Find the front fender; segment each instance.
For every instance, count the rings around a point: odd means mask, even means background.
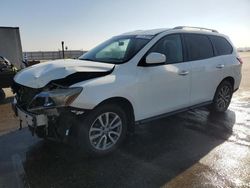
[[[135,97],[137,92],[135,84],[136,82],[133,76],[120,76],[118,77],[114,75],[106,75],[108,76],[93,79],[78,83],[71,86],[72,87],[83,87],[83,89],[81,93],[74,101],[70,106],[78,108],[87,109],[92,109],[94,108],[103,101],[110,98],[115,97],[121,97],[126,99],[131,102],[132,105],[135,106]]]

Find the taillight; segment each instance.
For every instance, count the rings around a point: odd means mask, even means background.
[[[242,59],[239,57],[237,57],[237,59],[240,63],[242,66],[243,63]]]

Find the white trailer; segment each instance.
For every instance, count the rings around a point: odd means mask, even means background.
[[[6,88],[10,87],[13,81],[13,78],[18,68],[19,69],[20,69],[24,67],[22,54],[22,49],[20,37],[19,28],[17,27],[0,27],[0,101],[1,101],[5,98],[5,94],[2,88]]]
[[[23,67],[23,65],[22,60],[23,62],[22,49],[20,35],[19,28],[17,27],[0,27],[0,56],[2,56],[9,60],[15,67],[19,69]]]

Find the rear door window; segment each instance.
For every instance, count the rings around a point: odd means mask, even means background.
[[[194,34],[184,34],[184,38],[188,54],[188,60],[191,61],[204,59],[209,58],[214,56],[213,53],[213,49],[212,44],[208,37],[206,35]]]
[[[216,55],[224,55],[231,54],[233,50],[232,46],[230,44],[225,38],[218,36],[209,36],[209,37],[213,44],[215,49]]]

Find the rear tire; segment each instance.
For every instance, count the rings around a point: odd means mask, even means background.
[[[78,134],[77,138],[78,142],[77,142],[79,147],[81,151],[89,156],[102,156],[110,153],[114,151],[122,143],[126,136],[127,130],[128,121],[127,116],[123,109],[117,105],[113,104],[106,104],[96,108],[92,111],[84,118],[83,122],[78,122]]]
[[[225,112],[230,104],[233,92],[233,87],[231,83],[228,81],[226,80],[222,82],[218,87],[215,94],[212,105],[211,106],[211,111],[216,112]]]
[[[5,93],[1,87],[0,90],[0,102],[2,102],[5,98],[6,97]]]

